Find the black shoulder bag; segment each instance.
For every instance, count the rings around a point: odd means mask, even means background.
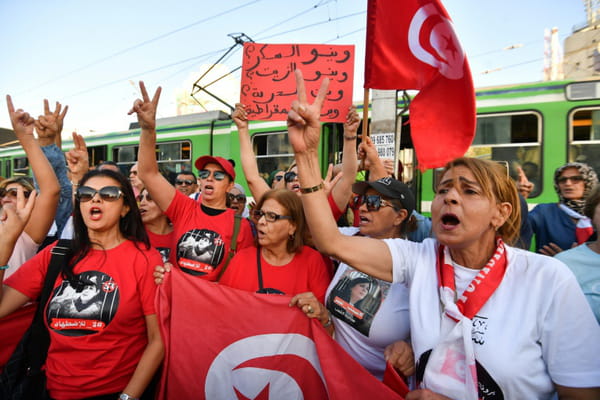
[[[61,239],[51,251],[52,255],[45,279],[38,306],[31,325],[25,333],[10,358],[0,376],[0,400],[40,400],[49,398],[46,392],[46,378],[45,373],[42,369],[45,363],[50,342],[49,333],[44,323],[44,310],[53,289],[56,279],[64,266],[68,262],[71,251],[71,240]]]

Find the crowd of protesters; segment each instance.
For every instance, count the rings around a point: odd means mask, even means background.
[[[57,278],[44,317],[51,338],[45,368],[50,399],[154,399],[154,381],[168,345],[161,340],[154,300],[157,287],[174,267],[193,279],[204,279],[246,291],[290,296],[290,304],[317,321],[355,360],[381,381],[387,361],[406,378],[411,390],[406,399],[553,399],[600,399],[600,209],[600,190],[595,172],[586,164],[570,163],[558,168],[554,177],[559,203],[538,205],[528,216],[524,199],[534,184],[523,180],[514,183],[500,164],[471,158],[454,159],[444,167],[429,218],[418,213],[414,195],[379,156],[368,136],[358,139],[359,116],[352,107],[344,124],[342,164],[323,172],[318,168],[319,118],[328,83],[325,79],[313,104],[307,100],[301,71],[296,73],[298,99],[293,102],[288,117],[288,131],[296,162],[271,172],[267,181],[261,177],[252,148],[245,105],[237,104],[232,117],[239,133],[242,177],[236,176],[234,161],[208,154],[195,160],[196,173],[189,168],[170,182],[160,173],[156,157],[156,112],[161,92],[159,87],[151,98],[141,81],[139,98],[128,113],[136,115],[141,130],[138,159],[126,175],[111,161],[90,168],[84,138],[73,133],[74,148],[62,155],[60,136],[67,109],[58,104],[53,112],[45,101],[44,114],[36,119],[7,101],[13,129],[29,160],[35,183],[24,177],[9,178],[0,183],[1,216],[0,221],[0,330],[3,334],[0,366],[4,365],[31,321],[57,238],[71,238],[72,256]],[[367,180],[357,181],[359,165],[367,170]],[[532,234],[536,241],[535,252],[528,250]],[[253,200],[249,202],[244,187],[248,188]]]

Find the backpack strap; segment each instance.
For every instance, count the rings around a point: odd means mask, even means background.
[[[234,213],[234,222],[233,233],[231,242],[227,258],[222,268],[217,277],[216,281],[218,282],[221,278],[227,268],[230,261],[235,254],[237,246],[237,238],[239,234],[241,224],[243,217]]]
[[[50,341],[49,333],[44,323],[44,312],[48,301],[52,292],[56,280],[64,265],[66,265],[72,253],[71,245],[72,241],[69,239],[61,239],[51,251],[52,255],[50,261],[45,278],[38,306],[31,325],[29,342],[26,348],[28,362],[31,369],[39,371],[45,362]]]

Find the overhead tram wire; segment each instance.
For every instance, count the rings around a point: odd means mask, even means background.
[[[126,80],[135,78],[148,73],[154,72],[197,59],[220,53],[227,50],[229,48],[224,48],[217,50],[194,57],[189,58],[141,72],[129,75],[120,79],[116,79],[94,87],[77,92],[65,97],[68,98],[75,97],[96,90],[113,85]],[[259,39],[259,40],[263,40],[315,26],[351,17],[367,13],[363,11],[335,18],[329,18],[326,20],[307,25]],[[356,33],[354,31],[348,34]],[[349,35],[347,34],[343,36]]]
[[[128,52],[177,33],[190,28],[199,24],[228,14],[255,3],[262,1],[263,0],[252,0],[240,6],[236,6],[227,10],[205,18],[184,26],[139,43],[116,52],[108,56],[106,56],[91,62],[83,66],[70,71],[51,79],[26,89],[15,94],[22,94],[41,87],[77,73],[108,60],[124,54]]]
[[[278,27],[285,23],[293,20],[303,15],[320,7],[333,1],[334,0],[329,0],[323,1],[323,0],[318,3],[303,11],[302,11],[295,15],[291,17],[270,26],[266,28],[261,31],[255,33],[252,37],[257,37],[262,34],[276,27]]]

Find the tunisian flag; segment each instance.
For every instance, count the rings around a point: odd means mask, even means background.
[[[368,9],[365,69],[365,88],[384,89],[411,89],[420,91],[410,104],[411,134],[420,169],[440,167],[450,160],[464,155],[473,140],[476,120],[475,94],[471,75],[467,60],[454,31],[449,16],[438,0],[369,0]]]
[[[403,399],[374,377],[354,360],[336,343],[332,340],[316,320],[307,318],[299,309],[288,307],[290,296],[256,294],[234,289],[185,275],[174,268],[171,273],[166,274],[157,296],[157,307],[166,350],[159,399],[208,399],[212,400],[251,399],[261,400],[274,399]]]

